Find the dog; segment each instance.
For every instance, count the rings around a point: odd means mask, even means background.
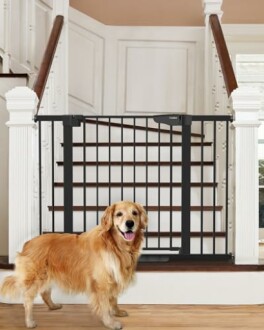
[[[123,317],[128,315],[126,311],[119,309],[117,301],[119,294],[123,292],[133,280],[135,270],[140,253],[144,235],[143,231],[147,227],[148,218],[145,210],[140,204],[128,201],[121,201],[108,206],[102,216],[100,224],[90,231],[79,234],[64,234],[54,233],[41,235],[30,240],[24,244],[22,252],[17,255],[15,263],[15,274],[5,278],[0,288],[0,294],[5,296],[16,297],[22,294],[24,299],[25,317],[25,323],[28,328],[33,328],[37,325],[33,318],[32,308],[34,299],[39,293],[50,310],[60,309],[62,306],[53,302],[51,296],[51,285],[55,283],[68,293],[87,293],[90,297],[90,304],[93,311],[101,320],[105,326],[111,329],[122,329],[122,324],[113,317]]]

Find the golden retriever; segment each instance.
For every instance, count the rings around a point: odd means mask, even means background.
[[[51,298],[51,286],[53,282],[63,289],[70,293],[89,293],[92,310],[98,315],[105,326],[111,329],[122,329],[121,323],[114,319],[114,316],[128,316],[126,311],[119,309],[117,302],[118,296],[129,284],[132,280],[140,252],[143,239],[143,231],[147,225],[147,215],[143,207],[137,203],[122,201],[109,206],[105,211],[101,220],[101,224],[90,231],[79,235],[73,234],[45,234],[34,238],[24,244],[22,251],[16,258],[14,275],[6,277],[0,289],[1,295],[17,296],[22,293],[24,299],[25,315],[25,323],[28,328],[36,328],[36,323],[33,318],[32,308],[34,299],[38,292],[51,311],[63,307],[53,302]]]

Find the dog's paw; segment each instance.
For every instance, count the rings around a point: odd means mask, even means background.
[[[113,324],[113,328],[111,329],[116,330],[121,330],[123,327],[121,323],[117,321],[116,320]]]
[[[33,320],[29,321],[26,321],[26,327],[29,328],[33,328],[37,327],[37,323]]]
[[[124,317],[128,316],[128,315],[127,311],[123,310],[118,310],[115,312],[115,316],[120,317]]]
[[[54,304],[48,308],[51,310],[57,310],[62,308],[63,306],[60,304]]]
[[[103,322],[106,327],[113,330],[121,330],[123,327],[121,323],[113,319],[107,319],[109,320],[104,320]]]

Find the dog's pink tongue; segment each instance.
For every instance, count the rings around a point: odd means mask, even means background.
[[[124,235],[125,239],[130,241],[134,239],[135,235],[133,232],[128,232],[124,233]]]

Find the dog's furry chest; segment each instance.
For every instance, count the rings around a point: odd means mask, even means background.
[[[122,287],[122,289],[126,287],[131,281],[133,277],[134,269],[134,261],[131,255],[129,254],[122,256],[121,260],[114,254],[110,252],[104,252],[103,254],[103,258],[107,273],[108,273],[113,280],[117,285]]]

